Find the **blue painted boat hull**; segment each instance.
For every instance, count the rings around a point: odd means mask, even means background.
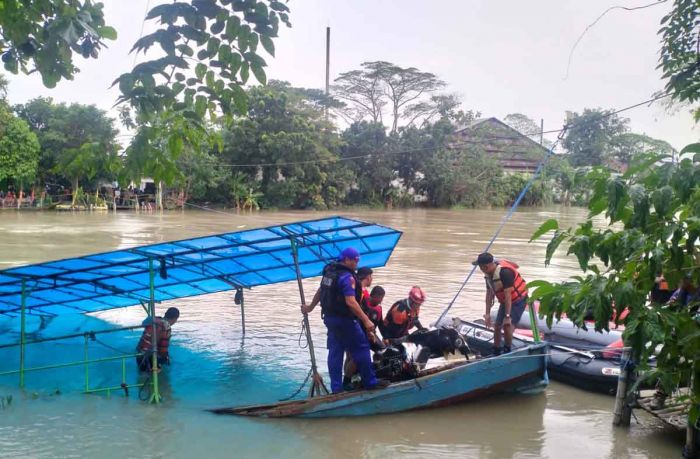
[[[415,379],[391,384],[385,388],[375,390],[346,392],[302,400],[255,406],[215,409],[210,411],[219,414],[226,414],[269,417],[304,417],[313,418],[373,415],[444,406],[503,392],[535,393],[543,391],[548,382],[546,367],[546,346],[539,344],[534,344],[505,355],[468,362],[464,361],[425,371]]]

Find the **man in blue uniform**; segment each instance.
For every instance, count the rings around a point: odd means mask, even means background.
[[[330,263],[324,269],[320,286],[310,305],[302,305],[302,312],[309,314],[320,301],[322,310],[322,316],[327,329],[328,366],[332,392],[337,393],[343,390],[342,383],[343,361],[345,351],[349,352],[357,366],[365,389],[372,389],[378,385],[370,355],[370,347],[367,335],[374,337],[374,325],[362,310],[360,304],[362,297],[362,287],[355,273],[360,257],[358,251],[353,248],[346,248],[340,254],[337,262]],[[363,332],[363,326],[367,333]]]

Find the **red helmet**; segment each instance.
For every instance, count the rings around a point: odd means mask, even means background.
[[[420,304],[424,303],[425,299],[425,295],[421,288],[417,286],[413,286],[415,287],[412,287],[409,293],[409,299],[414,302]]]

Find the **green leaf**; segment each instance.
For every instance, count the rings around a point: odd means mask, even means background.
[[[265,85],[267,81],[266,79],[266,75],[264,69],[260,66],[255,63],[251,65],[251,69],[257,80],[263,85]]]
[[[117,38],[117,32],[113,27],[107,26],[103,26],[98,29],[98,32],[102,38],[108,39],[111,40],[116,40]]]
[[[207,106],[207,99],[205,96],[201,95],[197,95],[196,97],[195,108],[195,113],[201,118],[203,118],[206,112]]]
[[[570,235],[567,231],[562,231],[556,230],[551,240],[547,246],[545,256],[545,266],[549,266],[551,259],[561,243]]]
[[[270,37],[266,35],[260,35],[260,41],[263,47],[270,55],[274,57],[275,53],[275,49],[273,40]]]
[[[544,234],[550,231],[559,229],[558,222],[556,219],[550,219],[546,221],[534,232],[529,241],[530,242],[540,238]]]
[[[680,154],[682,155],[688,153],[700,153],[700,143],[694,143],[686,146],[681,150]]]
[[[243,84],[247,83],[247,82],[249,78],[249,66],[248,62],[243,62],[241,66],[240,73],[240,77]]]
[[[207,67],[206,65],[202,63],[198,63],[195,68],[195,74],[197,78],[197,79],[202,80],[202,79],[205,75],[207,71]]]

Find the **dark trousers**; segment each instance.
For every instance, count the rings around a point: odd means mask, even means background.
[[[331,381],[331,389],[334,394],[343,390],[342,383],[343,361],[345,351],[349,352],[357,367],[361,376],[364,388],[369,389],[377,385],[376,377],[370,354],[370,346],[366,335],[357,320],[344,317],[326,315],[323,320],[327,328],[328,368]]]

